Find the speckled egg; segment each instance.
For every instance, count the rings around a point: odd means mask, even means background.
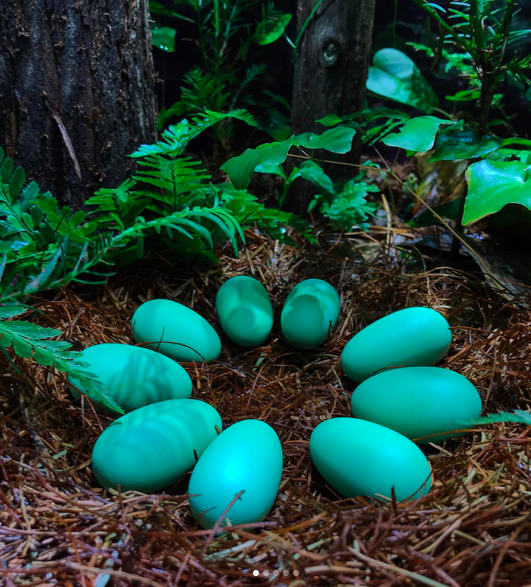
[[[438,441],[461,434],[452,431],[465,428],[467,422],[479,416],[482,408],[481,397],[472,383],[465,377],[451,370],[434,367],[407,367],[383,372],[367,379],[356,388],[351,399],[351,407],[354,417],[374,422],[392,429],[412,439],[430,437],[418,442]]]
[[[187,307],[177,302],[165,299],[154,299],[142,304],[135,312],[132,319],[133,334],[135,341],[150,349],[155,350],[174,359],[182,361],[204,361],[209,362],[217,359],[221,351],[221,343],[218,335],[212,326],[199,314]]]
[[[229,510],[223,518],[221,525],[248,523],[260,522],[266,517],[274,502],[278,491],[282,473],[283,459],[281,444],[273,428],[262,421],[250,419],[239,422],[231,426],[216,438],[199,460],[192,474],[189,485],[190,503],[193,515],[204,528],[212,528],[230,506]]]
[[[281,315],[281,327],[284,338],[292,344],[299,347],[312,348],[320,346],[325,342],[336,323],[340,312],[340,299],[336,290],[328,283],[319,279],[308,279],[297,284],[290,292],[283,307]]]
[[[398,501],[420,497],[428,492],[431,484],[431,471],[429,463],[420,449],[409,439],[394,431],[374,423],[352,418],[333,418],[320,423],[314,430],[310,439],[310,454],[314,465],[330,486],[344,497],[366,496],[379,499],[392,498],[392,488]]]
[[[341,366],[346,375],[354,381],[361,382],[381,370],[388,368],[410,366],[432,366],[442,359],[448,350],[452,337],[448,323],[444,317],[436,311],[425,307],[412,307],[395,312],[371,324],[356,334],[346,345],[341,356]]]
[[[190,399],[177,399],[164,401],[137,409],[119,418],[100,435],[95,444],[92,455],[92,469],[99,483],[105,488],[116,489],[119,485],[122,491],[133,490],[150,493],[164,489],[178,482],[183,475],[194,467],[196,460],[216,437],[222,426],[221,418],[215,408],[201,401]]]
[[[273,323],[273,312],[271,302],[266,289],[260,282],[250,276],[238,276],[230,279],[223,284],[219,290],[216,299],[216,308],[222,329],[232,341],[241,346],[246,347],[259,346],[267,339],[271,331]]]
[[[185,399],[190,397],[192,389],[192,383],[189,375],[178,363],[165,356],[145,348],[122,344],[105,343],[91,346],[82,351],[82,359],[103,385],[107,393],[126,413],[149,404],[172,399]],[[79,381],[69,376],[69,382],[82,391],[87,391]],[[79,393],[76,389],[72,388],[73,397],[79,397]],[[98,404],[100,408],[108,409]]]

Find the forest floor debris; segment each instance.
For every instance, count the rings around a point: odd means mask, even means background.
[[[192,397],[212,403],[221,414],[225,427],[244,418],[260,418],[275,427],[284,447],[284,471],[280,492],[269,517],[261,524],[236,527],[220,537],[196,526],[185,495],[187,479],[164,494],[102,492],[90,471],[90,453],[96,437],[112,419],[93,410],[88,402],[75,403],[67,390],[64,376],[47,368],[17,360],[18,375],[6,363],[0,384],[1,419],[0,458],[0,585],[94,587],[135,585],[162,586],[286,585],[291,587],[339,585],[394,586],[400,585],[514,587],[531,584],[531,429],[515,423],[477,427],[469,436],[425,448],[436,479],[430,494],[416,502],[380,504],[360,499],[340,500],[313,468],[308,453],[309,434],[322,419],[349,415],[352,385],[338,367],[340,352],[353,333],[376,319],[408,305],[428,305],[444,314],[452,326],[454,340],[442,366],[458,371],[475,383],[485,403],[484,413],[531,409],[531,312],[524,296],[510,301],[492,291],[479,275],[446,267],[424,268],[402,255],[390,255],[381,237],[330,239],[319,250],[307,244],[296,250],[248,232],[248,244],[237,259],[225,249],[218,265],[188,273],[164,259],[112,277],[106,287],[71,286],[35,301],[42,325],[60,328],[81,347],[104,342],[131,343],[130,318],[140,302],[153,297],[168,297],[194,308],[219,329],[214,309],[216,292],[225,279],[243,273],[258,278],[271,294],[276,320],[270,340],[260,349],[239,349],[225,338],[221,359],[211,365],[185,365],[195,385]],[[298,281],[311,277],[324,278],[340,290],[343,310],[330,342],[323,349],[304,351],[289,346],[280,336],[279,317],[285,296]]]

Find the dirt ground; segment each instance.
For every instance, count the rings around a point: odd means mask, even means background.
[[[21,373],[17,375],[5,359],[0,384],[1,421],[0,456],[0,584],[100,587],[133,585],[166,586],[285,585],[290,587],[356,585],[396,587],[401,585],[509,587],[531,585],[531,517],[530,428],[519,424],[493,424],[479,427],[465,437],[424,448],[436,479],[430,494],[415,502],[381,504],[361,499],[341,500],[313,468],[308,453],[309,434],[322,419],[350,414],[350,395],[355,385],[340,372],[339,355],[354,332],[386,314],[408,306],[425,305],[444,313],[453,328],[453,344],[442,365],[467,376],[477,387],[484,401],[484,414],[506,410],[531,409],[531,313],[525,296],[510,300],[492,291],[479,275],[423,262],[379,244],[378,237],[322,238],[320,248],[307,244],[295,249],[248,232],[248,245],[237,260],[228,247],[220,252],[220,264],[190,272],[163,258],[117,274],[101,287],[74,286],[35,301],[41,325],[62,328],[78,348],[101,342],[131,343],[130,318],[142,300],[164,296],[192,307],[206,317],[222,335],[223,349],[219,361],[207,366],[185,364],[194,384],[193,397],[213,404],[221,414],[225,427],[244,418],[260,418],[274,427],[284,446],[284,469],[280,491],[271,513],[261,525],[236,527],[219,537],[196,526],[186,498],[187,479],[164,494],[117,493],[99,488],[90,469],[91,449],[99,433],[112,419],[71,398],[62,375],[27,361],[15,361]],[[280,336],[279,317],[285,296],[298,281],[311,277],[325,278],[341,292],[342,312],[333,336],[324,348],[305,352],[290,346]],[[216,291],[225,279],[242,274],[255,276],[269,289],[275,312],[275,326],[266,347],[248,350],[237,348],[221,333],[214,309]]]

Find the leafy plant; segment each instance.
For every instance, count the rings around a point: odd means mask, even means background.
[[[321,149],[340,154],[350,151],[356,130],[343,125],[325,130],[322,134],[308,133],[290,137],[284,141],[264,144],[255,149],[248,149],[242,154],[229,160],[220,168],[227,173],[236,190],[246,188],[250,181],[254,172],[277,175],[283,179],[283,191],[278,205],[282,206],[293,183],[300,178],[310,182],[317,188],[317,193],[309,205],[309,212],[318,206],[321,213],[340,229],[346,231],[357,225],[366,230],[368,217],[375,212],[376,205],[366,201],[367,192],[378,191],[376,187],[366,182],[364,172],[337,187],[322,167],[309,156],[300,167],[293,167],[288,176],[282,165],[286,160],[292,147],[298,147],[303,154],[305,149]],[[340,118],[330,114],[325,122],[330,125]]]
[[[209,110],[223,111],[232,110],[240,105],[254,105],[258,103],[249,90],[265,71],[265,65],[253,61],[251,65],[245,66],[251,49],[271,44],[283,36],[292,16],[278,11],[272,1],[264,2],[257,0],[174,0],[165,3],[150,1],[151,13],[157,21],[152,30],[153,44],[164,51],[174,51],[175,29],[161,26],[161,19],[176,19],[189,22],[195,26],[201,63],[184,77],[179,101],[161,111],[159,119],[159,131],[173,117]],[[226,149],[233,132],[232,126],[227,122],[216,127],[215,136]]]
[[[16,304],[41,290],[63,286],[73,281],[101,283],[110,275],[108,268],[118,262],[127,262],[143,257],[146,239],[162,238],[167,246],[178,254],[199,254],[215,260],[213,249],[220,242],[230,239],[237,255],[237,239],[244,240],[244,227],[258,226],[280,240],[289,241],[285,226],[292,225],[311,240],[312,236],[307,223],[289,213],[268,209],[245,190],[236,191],[228,184],[214,185],[200,163],[185,155],[188,143],[206,129],[228,118],[238,119],[254,126],[254,119],[242,109],[221,114],[208,111],[168,128],[157,143],[140,147],[132,156],[138,161],[140,170],[116,188],[102,189],[86,202],[91,212],[73,212],[67,207],[60,208],[56,199],[50,193],[42,193],[35,181],[25,186],[25,172],[0,150],[0,303],[0,338],[2,348],[12,348],[17,355],[66,372],[86,386],[92,399],[116,410],[116,405],[99,386],[97,380],[86,370],[80,354],[69,350],[71,345],[63,341],[51,340],[61,332],[24,321],[10,320],[26,311],[24,306]]]
[[[16,355],[24,359],[32,359],[43,366],[52,366],[63,372],[67,373],[81,382],[90,398],[123,415],[123,411],[105,391],[95,375],[88,370],[80,352],[70,351],[71,345],[68,341],[51,340],[63,333],[59,330],[41,327],[27,321],[11,320],[27,311],[26,306],[0,306],[0,346],[5,353],[7,348],[12,348]]]
[[[479,100],[479,129],[482,134],[487,131],[490,112],[495,95],[496,85],[509,77],[516,79],[525,88],[531,83],[525,72],[531,65],[531,55],[523,56],[507,56],[507,46],[528,35],[531,30],[512,30],[511,27],[516,8],[516,0],[506,0],[503,7],[495,0],[455,0],[451,2],[448,11],[439,5],[427,0],[412,0],[419,6],[437,23],[441,31],[440,42],[433,48],[434,58],[439,61],[445,48],[449,46],[458,54],[450,58],[450,63],[467,73],[472,88],[463,94],[454,96],[453,100]]]

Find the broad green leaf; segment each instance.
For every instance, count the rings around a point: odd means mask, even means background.
[[[318,187],[324,190],[327,194],[334,195],[334,186],[332,181],[328,175],[324,171],[322,167],[313,161],[305,161],[299,170],[298,176],[311,182]]]
[[[293,143],[293,136],[285,141],[278,143],[269,143],[261,146],[255,149],[248,149],[238,156],[232,158],[222,165],[221,169],[226,172],[235,188],[241,190],[246,188],[250,182],[254,171],[258,165],[278,165],[284,162]]]
[[[155,25],[151,30],[152,38],[152,45],[166,52],[175,52],[175,42],[176,30],[170,27],[159,27]]]
[[[323,117],[315,121],[323,125],[328,127],[337,125],[343,121],[343,119],[335,114],[328,114]]]
[[[519,161],[525,163],[531,163],[531,151],[527,150],[504,148],[500,148],[489,156],[489,160],[512,161]]]
[[[453,95],[449,95],[445,96],[446,100],[457,102],[469,101],[478,100],[480,97],[480,90],[464,90],[460,91]]]
[[[465,225],[472,223],[488,215],[498,212],[508,204],[519,204],[531,210],[531,182],[528,177],[531,165],[517,161],[499,161],[483,160],[469,166],[466,173],[468,184],[468,191],[465,202],[463,221]]]
[[[373,60],[373,64],[370,68],[366,86],[369,91],[394,101],[414,107],[421,111],[430,114],[439,103],[436,95],[412,60],[402,52],[391,48],[385,48],[376,53]]]
[[[531,412],[522,410],[516,410],[513,412],[502,412],[494,414],[490,414],[485,417],[480,417],[473,420],[470,424],[488,424],[498,422],[513,422],[525,424],[531,426]]]
[[[311,133],[305,133],[295,136],[293,140],[293,145],[314,149],[324,149],[334,153],[343,154],[349,152],[352,146],[352,141],[356,131],[351,128],[343,126],[339,126],[328,130],[321,134]]]
[[[267,45],[275,41],[282,36],[286,27],[292,19],[292,14],[284,14],[279,17],[269,19],[258,24],[254,37],[254,41],[259,45]]]
[[[485,135],[480,137],[476,131],[470,130],[461,130],[454,132],[450,132],[442,134],[437,138],[436,148],[429,162],[434,162],[442,160],[454,160],[469,159],[483,157],[490,154],[499,149],[502,143],[501,139],[491,135]]]
[[[433,147],[438,129],[442,125],[447,125],[456,124],[452,121],[445,120],[430,116],[422,116],[408,120],[398,132],[388,134],[382,141],[385,145],[403,148],[409,151],[422,152],[428,151]]]
[[[285,173],[283,167],[280,165],[259,165],[255,168],[255,172],[266,174],[271,174],[280,176],[285,178]]]

